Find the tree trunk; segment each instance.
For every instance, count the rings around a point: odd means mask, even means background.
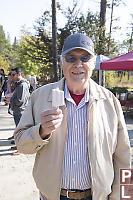
[[[107,1],[105,0],[101,0],[100,13],[100,28],[99,43],[99,55],[102,54],[104,55],[105,49],[105,30],[106,16],[106,9]]]
[[[101,0],[100,13],[100,28],[99,43],[99,56],[100,54],[104,55],[105,51],[105,31],[106,15],[106,9],[107,1],[105,0]],[[102,71],[102,85],[105,86],[105,71]]]
[[[57,66],[57,33],[56,18],[56,0],[52,0],[52,57],[53,63],[54,77],[54,81],[58,81],[58,77]]]
[[[109,55],[110,46],[110,42],[111,38],[112,28],[113,16],[113,12],[114,4],[114,0],[112,0],[111,13],[110,26],[109,36],[108,47],[108,53]]]

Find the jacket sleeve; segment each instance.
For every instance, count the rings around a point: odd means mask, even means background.
[[[17,146],[17,148],[20,153],[27,154],[33,154],[37,152],[39,150],[46,144],[49,142],[50,136],[46,139],[44,140],[40,137],[39,133],[40,123],[36,124],[34,122],[34,117],[32,108],[33,106],[32,100],[30,98],[29,103],[24,112],[16,129],[15,130],[14,134],[15,142]]]
[[[119,101],[114,96],[114,102],[118,118],[118,130],[117,145],[113,156],[114,170],[114,181],[112,187],[112,192],[109,197],[109,200],[120,200],[120,178],[119,173],[121,168],[130,168],[131,166],[131,161],[130,148],[130,144],[127,129],[123,114],[123,112]]]

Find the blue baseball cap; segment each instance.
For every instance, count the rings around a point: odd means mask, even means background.
[[[64,55],[72,50],[77,49],[82,49],[86,51],[92,55],[94,55],[94,44],[90,38],[91,37],[89,37],[86,35],[79,33],[75,33],[77,34],[73,34],[69,36],[65,39],[64,44],[63,46],[61,55]]]

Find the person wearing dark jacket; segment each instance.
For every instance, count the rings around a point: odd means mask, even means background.
[[[7,88],[5,87],[7,87],[6,82],[6,78],[5,74],[4,69],[0,69],[0,76],[1,74],[0,81],[0,103],[2,100],[2,94],[4,91],[4,95]]]
[[[30,95],[29,90],[30,85],[28,81],[22,77],[22,75],[21,68],[17,67],[18,68],[14,68],[10,71],[12,71],[12,79],[15,84],[15,89],[12,96],[10,100],[10,105],[13,112],[14,121],[16,126],[16,128],[18,124],[22,115],[24,110],[25,110],[26,106],[27,106]],[[13,140],[12,144],[14,142]],[[15,146],[14,149],[16,148]]]

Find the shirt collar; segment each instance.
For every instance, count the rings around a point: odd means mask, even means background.
[[[71,96],[67,86],[66,79],[65,82],[64,95],[65,99],[66,99],[71,102],[75,104],[75,103],[72,97]],[[88,83],[85,93],[84,99],[85,103],[88,102],[89,102],[89,83]]]

